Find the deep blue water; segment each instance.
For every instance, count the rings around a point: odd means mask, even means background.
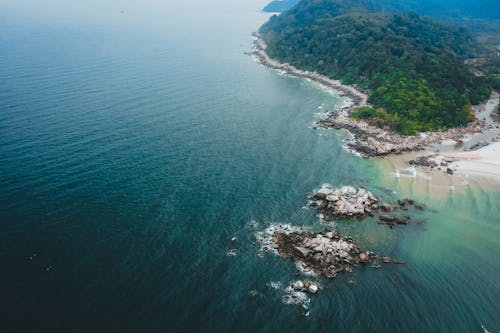
[[[326,289],[312,299],[309,318],[297,307],[281,303],[281,292],[269,287],[270,282],[288,283],[299,277],[293,264],[271,255],[260,256],[254,233],[276,222],[322,228],[314,211],[304,209],[309,193],[323,183],[361,185],[388,199],[403,190],[372,161],[361,159],[341,149],[341,134],[334,131],[314,131],[310,127],[319,111],[337,107],[342,100],[300,79],[283,76],[256,63],[246,52],[251,49],[251,35],[267,18],[258,11],[265,2],[219,0],[208,5],[191,0],[178,4],[156,2],[99,4],[75,1],[44,6],[32,0],[17,4],[0,3],[0,310],[1,332],[348,332],[481,332],[481,324],[493,332],[500,330],[500,292],[499,249],[500,223],[499,190],[475,186],[463,193],[436,197],[428,192],[417,197],[430,208],[416,217],[426,219],[426,226],[391,230],[378,226],[374,220],[339,222],[339,228],[358,237],[363,247],[406,260],[407,264],[376,270],[365,267],[331,281],[319,279]],[[234,246],[239,252],[234,258],[226,254]],[[239,239],[235,246],[229,241],[234,235]],[[253,229],[249,222],[255,221],[260,225]]]

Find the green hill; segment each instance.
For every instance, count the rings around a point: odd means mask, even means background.
[[[477,104],[491,94],[490,79],[476,76],[464,61],[480,57],[481,48],[464,29],[444,25],[415,13],[403,14],[378,11],[370,0],[304,0],[279,16],[273,16],[259,31],[268,45],[267,53],[273,58],[290,63],[299,68],[316,71],[320,73],[370,90],[370,103],[375,109],[360,109],[353,117],[364,118],[380,126],[386,125],[403,134],[413,134],[419,131],[443,129],[463,125],[472,120],[470,104]]]

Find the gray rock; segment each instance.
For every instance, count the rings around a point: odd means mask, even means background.
[[[318,286],[315,284],[310,284],[307,289],[308,291],[309,292],[313,294],[315,294],[318,290]]]
[[[396,216],[395,218],[395,222],[398,224],[408,224],[410,220],[410,217],[406,216]]]
[[[318,192],[311,198],[314,200],[325,200],[327,196],[327,194],[326,193]]]
[[[393,222],[395,221],[395,217],[391,215],[386,214],[382,214],[381,216],[380,214],[380,220],[381,220],[385,222]]]
[[[380,204],[380,209],[385,212],[391,212],[392,210],[391,206],[388,204],[382,204],[381,206]]]
[[[332,194],[327,196],[326,195],[326,200],[330,202],[335,202],[339,200],[339,196],[338,195],[334,195]]]
[[[308,256],[311,252],[312,251],[308,249],[303,247],[297,246],[294,247],[295,252],[299,257],[303,257],[304,258]]]
[[[294,285],[292,286],[294,290],[302,290],[304,289],[304,285],[303,281],[299,280],[292,284]]]
[[[369,254],[366,252],[361,252],[359,255],[360,260],[363,262],[367,262],[369,259]]]

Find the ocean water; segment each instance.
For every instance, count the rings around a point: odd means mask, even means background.
[[[252,34],[268,17],[258,12],[266,1],[149,1],[141,2],[53,1],[50,5],[29,1],[0,2],[0,332],[465,332],[500,331],[500,189],[474,185],[461,192],[436,196],[430,191],[399,186],[397,179],[382,171],[375,161],[362,159],[342,149],[342,132],[311,130],[318,113],[340,106],[342,99],[302,79],[284,76],[260,65],[246,53],[251,50]],[[300,306],[283,304],[281,288],[301,277],[291,262],[261,252],[254,235],[276,222],[322,229],[316,211],[306,208],[307,195],[322,184],[364,186],[387,200],[410,194],[427,207],[425,211],[409,213],[426,224],[393,229],[377,225],[376,220],[337,221],[338,228],[357,237],[363,248],[406,261],[406,265],[387,265],[378,270],[366,266],[332,280],[317,278],[325,289],[311,299],[308,317]],[[235,247],[237,256],[227,255]]]

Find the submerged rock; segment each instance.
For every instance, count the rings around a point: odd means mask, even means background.
[[[409,224],[410,222],[410,217],[408,216],[395,216],[395,222],[398,224]]]
[[[380,220],[386,222],[395,222],[396,219],[395,216],[387,214],[383,214],[379,216]]]
[[[383,205],[379,205],[381,206],[379,207],[381,211],[386,212],[391,212],[392,210],[391,206],[388,204],[381,204]]]

